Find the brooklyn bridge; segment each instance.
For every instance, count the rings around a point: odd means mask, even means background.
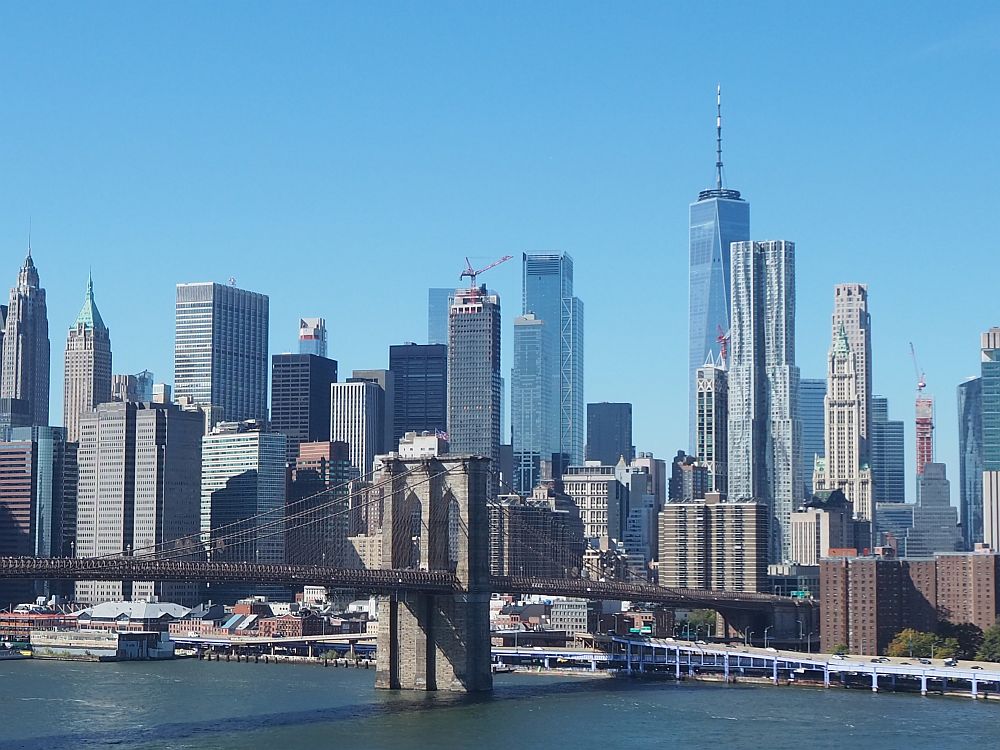
[[[627,601],[661,607],[715,609],[732,636],[773,629],[775,636],[818,625],[816,607],[810,601],[752,592],[665,588],[640,580],[603,580],[595,570],[585,577],[551,578],[491,575],[489,561],[489,460],[468,455],[415,459],[389,458],[383,466],[378,499],[382,533],[381,568],[359,569],[320,565],[266,563],[231,559],[233,550],[262,537],[287,533],[290,526],[320,526],[345,513],[342,497],[310,509],[255,524],[240,523],[207,540],[199,534],[117,554],[84,558],[0,558],[0,578],[63,581],[192,582],[211,584],[245,584],[296,587],[312,585],[380,596],[376,687],[398,689],[481,691],[492,689],[490,662],[489,600],[492,593],[562,596],[598,601]],[[420,534],[413,536],[415,517]]]

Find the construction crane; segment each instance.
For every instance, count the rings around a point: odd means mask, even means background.
[[[460,280],[466,277],[470,278],[470,288],[476,288],[476,282],[477,276],[513,258],[513,255],[507,255],[479,270],[473,269],[471,262],[466,256],[466,268],[460,275]]]
[[[726,368],[728,359],[728,345],[731,338],[731,329],[728,331],[723,331],[721,325],[717,325],[717,335],[716,340],[720,347],[720,363],[723,368]]]
[[[917,388],[918,394],[921,393],[926,386],[925,374],[919,367],[914,345],[910,342],[911,357],[913,362],[916,378],[917,376]]]

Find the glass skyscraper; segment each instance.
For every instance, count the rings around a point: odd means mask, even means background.
[[[804,378],[800,380],[798,410],[802,438],[801,443],[801,466],[800,475],[803,480],[807,497],[813,494],[812,479],[815,457],[825,455],[824,427],[824,406],[827,387],[826,379]]]
[[[428,331],[427,344],[448,344],[448,326],[450,301],[454,293],[454,288],[428,288]]]
[[[541,462],[551,460],[552,454],[558,452],[558,442],[555,430],[557,423],[551,420],[552,408],[549,400],[552,396],[551,379],[552,358],[545,355],[548,323],[531,313],[517,317],[514,322],[514,362],[511,375],[514,478],[514,490],[522,494],[530,494],[541,478]]]
[[[563,454],[570,464],[581,464],[584,457],[585,426],[583,365],[584,353],[583,303],[573,295],[573,261],[569,254],[522,254],[523,287],[522,314],[532,314],[544,323],[545,344],[541,355],[553,358],[553,362],[546,368],[550,382],[548,405],[549,412],[545,419],[553,425],[557,442],[556,453]]]
[[[394,391],[391,407],[392,431],[391,443],[385,449],[396,451],[400,440],[407,431],[445,432],[447,428],[447,346],[443,344],[422,345],[409,343],[389,347],[389,370],[392,375]]]
[[[309,354],[327,358],[327,331],[325,318],[300,318],[299,323],[299,332],[298,337],[300,354]]]
[[[900,503],[905,502],[905,449],[904,422],[900,420],[889,420],[888,415],[888,403],[886,397],[875,395],[871,399],[870,430],[871,428],[870,461],[872,477],[872,500],[877,503],[895,502]]]
[[[721,149],[721,90],[717,96],[717,142],[716,187],[699,192],[697,201],[689,205],[689,360],[688,377],[689,399],[689,446],[695,446],[697,425],[697,370],[710,358],[716,363],[721,353],[719,337],[728,335],[730,330],[731,243],[750,240],[750,206],[737,190],[724,188]]]
[[[982,379],[974,376],[957,386],[957,400],[959,424],[960,514],[964,545],[967,550],[973,550],[975,544],[983,541],[983,466]]]
[[[993,327],[981,335],[981,400],[983,524],[983,541],[991,546],[994,551],[1000,550],[1000,327]]]
[[[209,411],[209,424],[221,421],[267,420],[267,410],[269,301],[266,295],[215,283],[177,284],[176,302],[174,398],[190,397],[193,402]]]

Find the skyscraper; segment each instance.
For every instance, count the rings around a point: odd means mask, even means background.
[[[695,450],[696,460],[707,469],[707,491],[720,493],[725,496],[728,492],[727,469],[728,441],[728,375],[723,361],[720,365],[706,363],[697,369],[697,393],[696,412],[697,416]]]
[[[97,404],[111,402],[112,357],[110,333],[103,321],[94,300],[92,279],[89,277],[84,304],[73,326],[69,330],[65,353],[64,386],[64,420],[69,442],[76,442],[79,437],[79,420],[82,413],[91,411]]]
[[[716,362],[721,352],[719,338],[727,335],[731,327],[730,317],[731,243],[750,240],[750,204],[742,199],[738,190],[724,188],[721,142],[721,87],[717,92],[717,139],[716,184],[714,188],[700,191],[697,201],[689,205],[689,365],[688,369],[690,445],[695,445],[697,424],[697,371],[710,357]]]
[[[151,371],[145,370],[136,374],[113,374],[111,380],[111,401],[127,401],[148,402],[153,401],[153,384],[154,376]]]
[[[884,502],[903,503],[906,497],[905,486],[905,448],[904,425],[903,420],[889,420],[888,415],[888,403],[886,397],[875,395],[871,398],[870,440],[870,461],[872,476],[872,490],[873,500],[877,503]]]
[[[392,376],[394,392],[391,418],[393,423],[391,442],[384,448],[389,451],[397,451],[399,440],[408,432],[443,432],[447,430],[447,344],[420,345],[408,342],[408,344],[389,346],[389,370]]]
[[[299,353],[315,355],[323,358],[327,358],[327,332],[325,318],[300,318],[299,323]]]
[[[530,312],[514,320],[514,363],[511,375],[514,478],[513,489],[522,495],[530,494],[542,477],[542,462],[551,460],[552,454],[560,452],[556,433],[557,423],[549,418],[553,412],[550,401],[553,395],[551,369],[554,363],[544,350],[547,340],[545,321]]]
[[[450,288],[428,288],[428,331],[427,344],[448,344],[448,332],[449,310],[454,289]]]
[[[0,371],[0,399],[19,399],[27,402],[27,409],[30,425],[49,425],[49,411],[50,344],[49,340],[45,290],[40,287],[39,275],[34,265],[29,247],[27,256],[19,272],[16,285],[11,289],[3,339],[2,364]]]
[[[981,335],[981,409],[982,449],[983,541],[995,551],[1000,551],[1000,327],[993,327]]]
[[[456,290],[449,314],[448,373],[448,431],[451,451],[491,458],[491,476],[496,477],[499,473],[501,385],[500,364],[501,309],[499,296],[483,287]],[[491,484],[491,492],[496,491],[495,479]]]
[[[555,434],[558,440],[558,453],[565,455],[572,464],[582,462],[584,455],[585,420],[584,411],[584,314],[583,303],[573,295],[573,260],[568,253],[555,254],[522,254],[523,292],[522,314],[533,314],[545,324],[546,345],[542,349],[541,356],[551,358],[552,362],[546,367],[551,381],[551,392],[548,401],[550,411],[545,420],[555,425]]]
[[[197,537],[199,525],[199,488],[201,468],[201,438],[204,428],[203,415],[196,411],[186,412],[169,405],[114,402],[100,405],[80,417],[79,428],[76,557],[131,554],[137,557],[152,553],[152,547],[170,540],[187,539],[175,552],[200,552]],[[200,597],[195,583],[109,582],[77,582],[76,601],[92,603],[158,595],[169,601],[193,604]]]
[[[967,550],[973,550],[976,544],[983,541],[983,423],[982,378],[974,377],[962,382],[957,388],[959,444],[960,490],[960,514],[964,545]]]
[[[267,419],[268,341],[269,298],[265,295],[215,283],[177,284],[176,312],[174,399],[186,397],[209,412],[209,424]]]
[[[870,436],[870,421],[872,386],[871,322],[868,310],[868,298],[867,285],[856,283],[842,283],[835,286],[834,309],[832,319],[831,340],[835,341],[841,334],[842,329],[853,357],[859,408],[858,428],[860,435],[860,453],[863,461],[868,461],[868,443]]]
[[[290,464],[296,461],[299,443],[328,441],[330,433],[330,386],[338,381],[337,362],[321,355],[304,354],[280,354],[272,356],[271,401],[271,429],[287,437],[287,460]]]
[[[824,431],[824,406],[827,389],[826,379],[801,378],[799,388],[799,400],[798,411],[802,437],[801,450],[802,459],[800,472],[805,488],[806,496],[810,497],[814,491],[812,477],[816,457],[821,457],[825,454]]]
[[[734,501],[760,500],[770,505],[772,561],[786,560],[790,550],[790,513],[801,498],[802,484],[799,477],[801,437],[797,411],[799,372],[795,364],[795,286],[794,243],[786,241],[734,242],[732,246],[732,301],[731,356],[729,374],[729,433],[728,468],[729,496]]]
[[[587,404],[587,428],[586,461],[598,461],[603,465],[612,466],[617,464],[620,458],[624,457],[626,463],[631,463],[635,456],[635,447],[632,442],[632,403],[599,402]]]
[[[862,450],[861,417],[862,413],[857,362],[849,343],[845,327],[841,324],[828,355],[828,384],[825,399],[825,438],[824,461],[816,463],[813,473],[813,490],[841,490],[853,506],[855,517],[875,523],[875,507],[872,501],[870,468]]]
[[[335,383],[331,385],[330,414],[330,440],[348,443],[351,463],[359,472],[364,481],[372,481],[373,458],[381,452],[384,402],[385,398],[383,389],[376,383],[368,380],[351,378],[346,383]]]

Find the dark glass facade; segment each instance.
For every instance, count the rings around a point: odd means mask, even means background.
[[[387,450],[396,450],[400,440],[407,431],[445,432],[447,428],[447,377],[448,353],[446,344],[430,344],[424,345],[410,343],[389,347],[389,369],[393,376],[394,390],[392,422],[392,440]]]
[[[888,420],[888,403],[886,398],[875,395],[871,401],[871,432],[870,465],[872,476],[872,500],[878,503],[890,502],[901,503],[905,501],[905,447],[904,424],[901,420]]]
[[[959,440],[960,498],[960,515],[964,545],[967,550],[974,550],[974,545],[983,541],[983,508],[982,487],[983,477],[982,378],[972,378],[958,385],[957,393]]]
[[[618,403],[602,402],[587,404],[587,429],[586,460],[600,460],[602,465],[615,466],[621,457],[625,458],[626,463],[631,463],[635,456],[635,449],[632,443],[632,403]]]
[[[814,467],[815,457],[825,455],[824,419],[827,384],[825,379],[804,378],[800,380],[798,410],[802,439],[802,469],[800,474],[803,479],[807,496],[811,496],[813,491],[812,479]]]
[[[338,363],[334,360],[310,354],[281,354],[272,356],[271,429],[288,437],[287,461],[294,464],[300,443],[329,441],[330,436],[330,424],[331,384],[338,381]]]

